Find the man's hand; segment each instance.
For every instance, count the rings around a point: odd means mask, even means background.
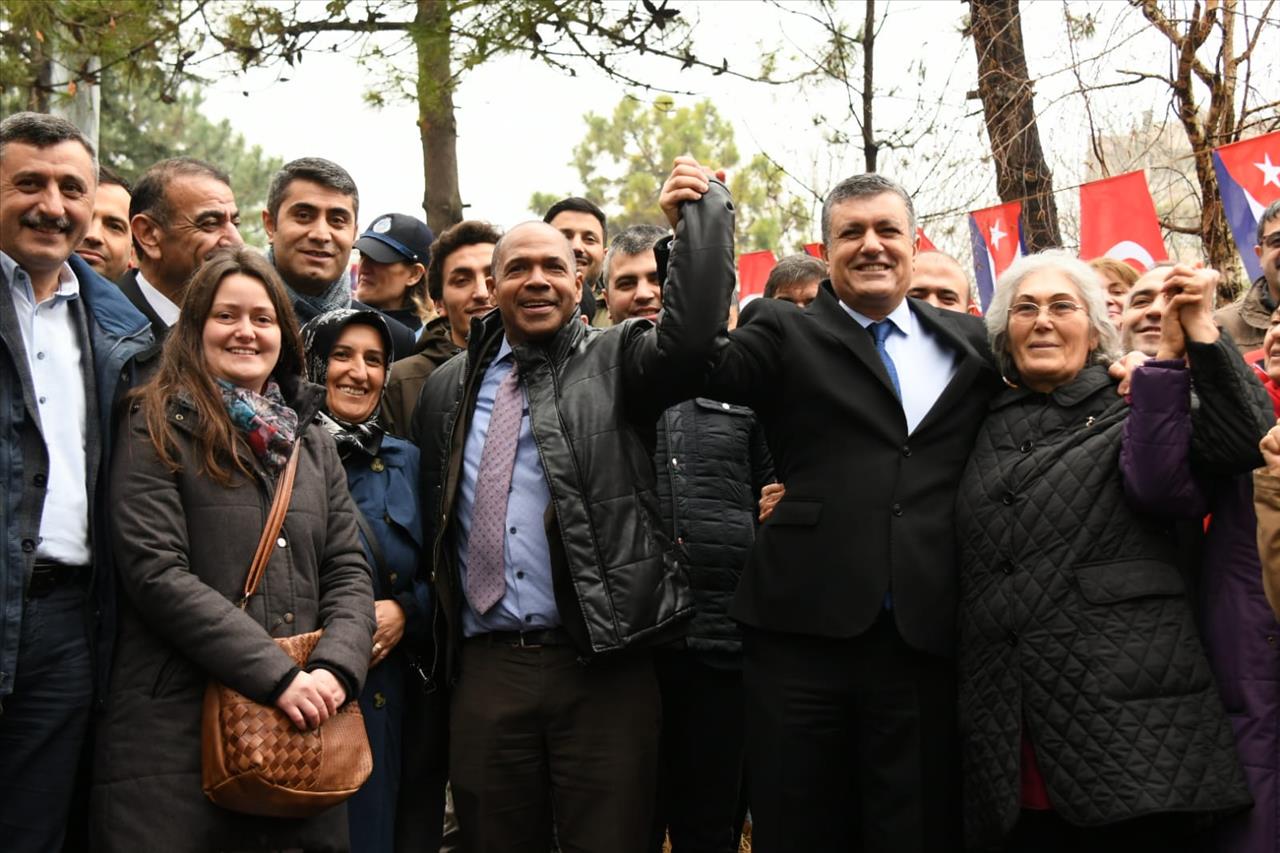
[[[1120,396],[1127,398],[1129,394],[1132,374],[1133,370],[1149,359],[1143,352],[1135,350],[1130,352],[1110,365],[1108,371],[1111,378],[1116,379],[1120,382],[1117,392]]]
[[[1218,271],[1204,267],[1201,262],[1194,265],[1178,264],[1166,278],[1163,288],[1167,303],[1166,314],[1173,313],[1179,316],[1183,330],[1189,340],[1199,343],[1213,343],[1221,336],[1212,316],[1217,287],[1221,277]]]
[[[785,486],[780,483],[766,484],[762,489],[758,504],[759,510],[758,520],[761,524],[769,518],[775,507],[785,495]]]
[[[697,201],[709,188],[709,180],[713,178],[724,181],[724,170],[714,172],[701,166],[693,157],[685,155],[675,158],[672,172],[663,186],[659,198],[659,204],[672,228],[675,228],[680,218],[680,204],[684,202]]]
[[[1259,448],[1264,460],[1266,471],[1273,476],[1280,477],[1280,423],[1270,429],[1261,440]]]
[[[394,599],[380,599],[375,602],[375,614],[377,627],[373,638],[374,642],[370,664],[371,668],[379,665],[403,638],[406,620],[402,607]]]

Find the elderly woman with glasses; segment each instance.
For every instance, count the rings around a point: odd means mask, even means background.
[[[959,630],[960,721],[964,766],[966,835],[971,848],[1022,851],[1184,850],[1202,823],[1250,804],[1229,724],[1203,651],[1174,530],[1178,515],[1197,512],[1160,489],[1170,478],[1157,453],[1134,451],[1155,433],[1170,443],[1169,459],[1243,471],[1257,458],[1255,433],[1256,415],[1246,367],[1211,321],[1212,279],[1198,278],[1165,294],[1169,304],[1158,358],[1132,370],[1132,399],[1121,396],[1107,367],[1117,353],[1117,338],[1096,273],[1065,252],[1048,252],[1019,260],[1002,276],[986,319],[992,348],[1009,387],[995,398],[976,442],[958,494],[957,524],[961,559]],[[1190,380],[1194,379],[1201,405],[1192,412]]]

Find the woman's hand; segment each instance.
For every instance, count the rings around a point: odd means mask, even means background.
[[[381,599],[374,602],[377,627],[375,632],[370,667],[374,667],[381,663],[403,638],[406,619],[402,607],[393,599]]]
[[[1266,472],[1274,476],[1280,477],[1280,422],[1265,434],[1260,443],[1259,448],[1264,460]]]
[[[276,699],[276,704],[299,730],[314,729],[327,720],[345,700],[345,691],[332,674],[324,670],[318,670],[312,673],[300,671],[281,695]]]
[[[758,520],[761,524],[770,517],[775,507],[785,494],[785,486],[780,483],[774,483],[763,486],[758,504],[759,511]]]

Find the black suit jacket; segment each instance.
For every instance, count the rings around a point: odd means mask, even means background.
[[[167,336],[169,329],[168,325],[158,316],[142,292],[138,283],[139,270],[135,268],[127,271],[118,283],[118,287],[139,312],[143,314],[149,322],[157,346],[162,344]]]
[[[732,615],[744,624],[770,630],[837,638],[853,637],[869,629],[882,611],[886,592],[892,591],[892,610],[900,633],[911,646],[940,656],[954,654],[957,565],[953,515],[958,483],[989,400],[1001,385],[980,319],[909,299],[910,307],[922,324],[958,353],[956,374],[925,418],[909,436],[903,410],[870,335],[843,310],[826,281],[806,311],[777,300],[756,299],[743,312],[739,328],[731,334],[711,378],[708,396],[751,406],[763,424],[786,495],[761,528],[733,604]]]

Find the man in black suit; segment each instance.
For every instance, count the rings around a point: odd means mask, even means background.
[[[959,479],[990,397],[999,384],[980,320],[906,297],[916,250],[914,210],[902,187],[878,175],[859,175],[834,187],[823,206],[823,253],[831,274],[805,311],[777,300],[753,300],[728,338],[704,394],[751,407],[763,423],[786,494],[760,530],[730,613],[746,627],[744,650],[748,757],[754,847],[762,852],[887,851],[903,853],[952,849],[959,843],[953,661],[957,574],[953,533],[953,505]],[[706,183],[696,162],[680,160],[673,175],[684,175],[687,194],[666,196],[672,202],[696,197]]]
[[[135,185],[129,207],[130,223],[138,266],[120,278],[119,288],[150,322],[156,340],[161,342],[176,321],[188,281],[205,259],[218,248],[243,245],[239,229],[239,212],[227,174],[214,165],[194,158],[181,157],[163,160],[148,168]]]

